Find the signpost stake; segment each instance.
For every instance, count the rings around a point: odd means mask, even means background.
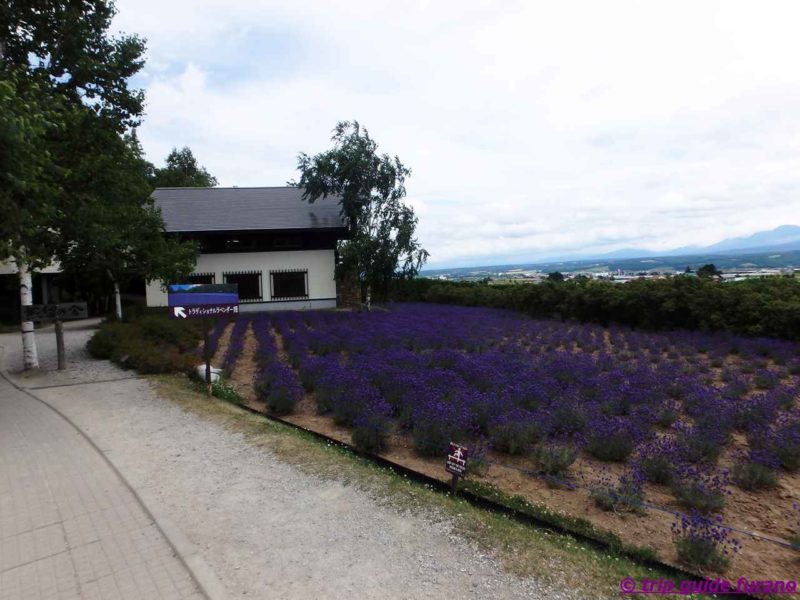
[[[63,323],[60,319],[56,319],[54,325],[55,334],[56,338],[58,370],[65,370],[66,368],[65,348],[64,344]]]
[[[466,469],[468,453],[468,449],[464,446],[451,442],[449,448],[445,467],[447,472],[452,474],[451,489],[454,496],[457,492],[458,479],[466,473]]]
[[[204,340],[204,348],[205,370],[205,379],[207,394],[210,398],[212,395],[211,368],[211,361],[209,337],[209,326],[208,319],[203,318]]]

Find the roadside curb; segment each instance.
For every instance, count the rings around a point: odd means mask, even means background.
[[[142,496],[130,483],[111,460],[85,432],[63,413],[48,402],[37,396],[30,390],[17,384],[5,368],[6,347],[0,344],[0,376],[17,390],[46,406],[76,430],[102,458],[123,484],[132,494],[145,513],[152,521],[172,549],[175,555],[184,566],[202,594],[209,600],[228,600],[228,595],[216,573],[200,554],[195,546],[186,536],[172,519],[156,508],[153,500],[146,502]]]

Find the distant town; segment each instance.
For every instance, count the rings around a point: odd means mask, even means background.
[[[697,277],[697,271],[692,269],[686,270],[668,270],[636,271],[619,269],[599,271],[590,269],[570,271],[546,270],[539,268],[506,268],[501,266],[470,269],[455,269],[450,272],[422,273],[425,277],[448,281],[466,281],[496,283],[536,283],[550,279],[562,279],[567,280],[581,278],[604,280],[622,283],[637,279],[659,279],[678,276]],[[796,273],[800,273],[800,268],[789,267],[777,268],[745,267],[734,269],[721,269],[717,277],[723,281],[739,281],[752,278],[787,276],[793,277]]]

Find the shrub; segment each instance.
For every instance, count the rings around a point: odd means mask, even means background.
[[[675,498],[683,505],[704,514],[719,512],[725,507],[725,496],[729,493],[727,489],[728,475],[725,471],[718,475],[708,470],[702,470],[692,467],[678,468],[670,487]]]
[[[644,478],[642,473],[637,471],[630,471],[620,476],[617,485],[613,484],[608,476],[601,478],[599,485],[592,487],[590,491],[590,496],[598,507],[605,511],[626,512],[634,512],[642,515],[645,511],[642,505],[644,498]]]
[[[669,485],[673,479],[674,469],[671,458],[660,455],[654,455],[642,458],[640,462],[640,467],[647,480],[653,483],[663,485]]]
[[[583,431],[587,425],[588,419],[584,408],[574,401],[564,401],[559,403],[552,409],[551,418],[552,423],[550,428],[553,433],[567,435]]]
[[[114,351],[124,337],[126,331],[131,328],[123,323],[113,322],[103,323],[95,334],[91,337],[87,343],[87,350],[92,357],[100,359],[110,359]]]
[[[531,456],[537,469],[543,474],[551,476],[563,476],[577,458],[577,450],[570,445],[558,443],[543,443],[536,446],[532,451]]]
[[[286,415],[292,413],[296,405],[302,396],[302,392],[298,386],[283,382],[276,382],[270,389],[266,399],[266,405],[269,411],[277,415]]]
[[[760,369],[754,375],[753,380],[756,387],[762,390],[772,390],[779,384],[780,378],[773,372],[768,369]]]
[[[676,428],[677,434],[677,441],[683,460],[693,464],[702,462],[715,463],[719,457],[726,441],[724,432],[713,428],[713,423],[709,423],[708,426],[697,425],[693,427],[681,426]]]
[[[712,520],[692,510],[691,515],[682,517],[679,523],[673,523],[672,532],[679,560],[691,566],[720,572],[725,570],[729,565],[731,557],[740,550],[739,540],[729,540],[729,531],[721,527],[722,519],[718,516]]]
[[[619,421],[609,419],[601,421],[596,425],[588,436],[586,451],[601,460],[620,462],[625,461],[632,452],[635,446],[635,433],[631,431],[630,425],[626,426]]]
[[[351,439],[354,446],[361,451],[375,454],[379,454],[387,449],[389,435],[391,424],[389,419],[385,415],[373,414],[367,414],[357,418],[354,422]]]
[[[454,407],[441,401],[431,399],[423,402],[413,413],[412,420],[412,439],[416,450],[421,454],[428,456],[445,456],[451,442],[457,442],[465,439],[471,432],[469,414],[464,408]]]
[[[538,420],[534,414],[524,410],[517,409],[498,418],[489,426],[489,436],[493,446],[496,450],[510,454],[521,454],[526,452],[532,445],[540,440],[544,432],[543,424]]]
[[[764,464],[751,460],[743,462],[739,462],[734,465],[731,471],[731,479],[740,488],[751,491],[765,489],[772,489],[776,487],[778,482],[776,473],[773,468]]]

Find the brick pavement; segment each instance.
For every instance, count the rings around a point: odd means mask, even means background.
[[[122,479],[98,452],[68,421],[39,401],[18,390],[0,376],[0,600],[91,599],[157,599],[199,600],[203,598],[190,574],[162,533]]]

